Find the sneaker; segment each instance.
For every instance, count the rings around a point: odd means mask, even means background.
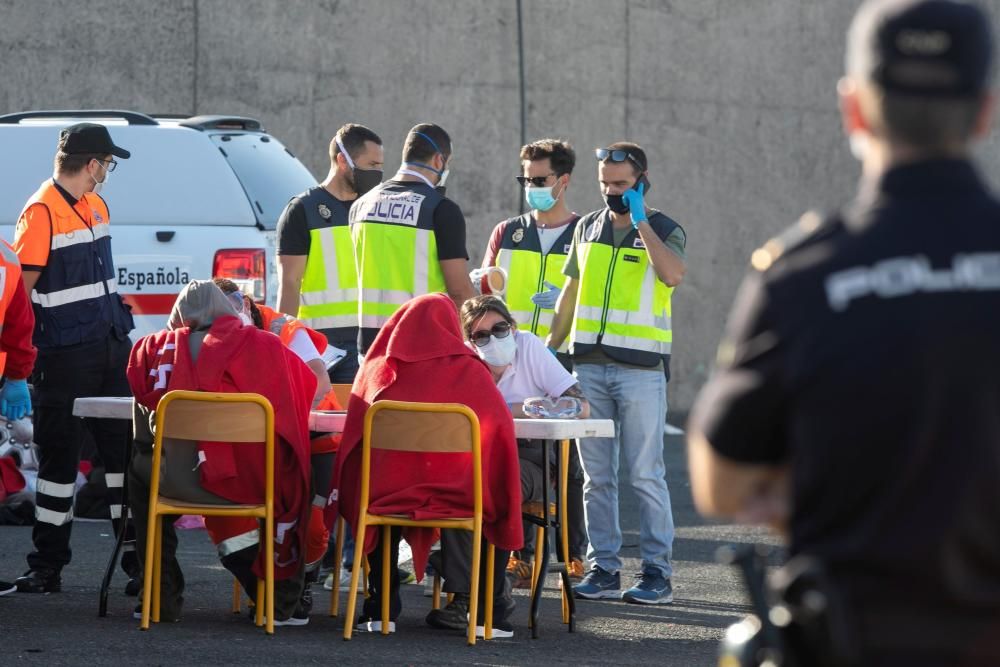
[[[528,562],[519,559],[511,554],[506,567],[506,573],[512,588],[525,589],[529,589],[531,585],[532,567]]]
[[[27,593],[48,593],[59,592],[61,589],[61,578],[58,571],[45,569],[31,569],[15,581],[18,592]]]
[[[431,610],[426,617],[426,622],[431,626],[436,628],[460,630],[468,628],[468,619],[470,598],[469,594],[456,593],[451,601],[444,608]]]
[[[343,567],[340,572],[340,578],[339,587],[340,591],[349,591],[350,587],[351,571]],[[329,573],[324,581],[323,588],[326,590],[333,590],[333,572]],[[359,580],[359,585],[358,589],[359,593],[363,593],[362,587]]]
[[[141,577],[137,576],[135,577],[131,577],[125,585],[124,592],[126,596],[136,597],[143,588],[143,581]]]
[[[367,617],[363,616],[358,620],[357,630],[358,632],[381,633],[382,629],[382,625],[381,620],[372,620]],[[395,632],[396,628],[396,623],[393,621],[389,621],[389,633],[391,634]]]
[[[0,597],[14,592],[17,590],[17,586],[12,582],[0,581]]]
[[[643,604],[669,604],[673,601],[671,580],[663,575],[658,568],[646,568],[638,577],[636,583],[622,594],[621,599],[627,602]]]
[[[176,623],[181,620],[179,615],[171,614],[161,608],[160,621],[162,623]],[[134,608],[132,616],[134,620],[142,620],[142,606],[141,602]],[[151,614],[152,616],[152,609]]]
[[[276,616],[274,623],[274,626],[278,627],[283,626],[304,626],[309,624],[309,613],[300,607],[295,610],[291,616],[283,619]]]
[[[508,621],[504,620],[494,620],[491,629],[492,639],[512,638],[514,635],[513,625]],[[476,628],[476,638],[485,638],[485,627],[479,624]],[[467,623],[463,628],[464,629],[467,627]]]
[[[599,566],[595,565],[581,582],[573,587],[573,591],[576,597],[586,599],[621,599],[620,580],[620,573],[611,574]]]

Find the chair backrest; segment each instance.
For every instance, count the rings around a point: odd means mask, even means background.
[[[254,393],[221,393],[175,390],[165,394],[157,404],[155,424],[153,473],[151,481],[151,496],[157,494],[159,487],[160,465],[165,439],[224,442],[233,443],[265,443],[265,499],[273,498],[274,456],[274,415],[272,406],[264,396]]]
[[[371,405],[365,415],[362,467],[361,502],[361,512],[366,512],[369,504],[371,449],[412,452],[441,453],[472,453],[472,485],[475,515],[480,516],[482,511],[482,463],[479,419],[468,406],[452,403],[443,404],[381,400]]]
[[[350,398],[352,386],[351,384],[332,384],[332,390],[338,401],[345,411],[348,406]]]

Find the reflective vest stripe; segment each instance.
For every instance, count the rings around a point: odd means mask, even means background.
[[[31,300],[44,308],[60,306],[95,298],[103,297],[105,293],[105,281],[80,286],[43,294],[33,291]],[[116,280],[112,278],[106,281],[108,292],[116,292]]]
[[[308,256],[300,292],[300,304],[296,317],[307,326],[314,329],[357,327],[357,307],[358,295],[353,243],[347,226],[311,229],[310,252]],[[330,319],[339,315],[350,315],[349,319]]]
[[[53,234],[51,239],[50,249],[54,250],[68,247],[79,244],[88,243],[101,239],[110,235],[109,225],[105,222],[92,225],[91,229],[93,236],[85,229],[81,230],[79,229],[67,233]]]

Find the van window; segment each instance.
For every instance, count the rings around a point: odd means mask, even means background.
[[[254,134],[213,134],[211,139],[222,151],[247,194],[259,222],[268,230],[275,229],[280,215],[291,197],[304,191],[316,184],[316,180],[304,165],[289,153],[281,143],[268,135]]]

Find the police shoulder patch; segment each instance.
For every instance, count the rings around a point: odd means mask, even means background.
[[[807,239],[820,228],[824,219],[815,211],[809,211],[801,217],[797,223],[778,235],[774,237],[752,253],[751,258],[751,264],[755,270],[763,272],[769,269],[775,261],[779,258],[788,250],[798,245]]]

